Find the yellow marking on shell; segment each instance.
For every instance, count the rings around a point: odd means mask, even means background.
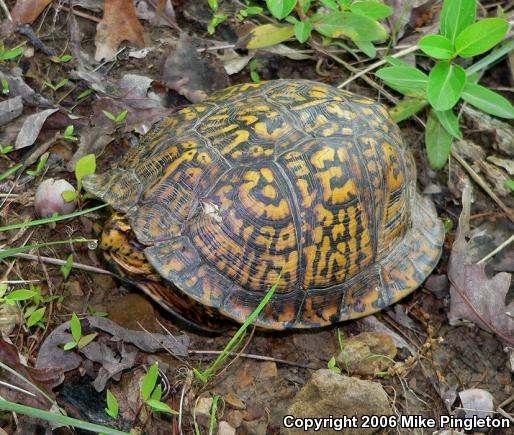
[[[240,116],[238,119],[244,122],[248,126],[257,122],[259,119],[257,116],[253,115],[242,115],[244,116]]]
[[[209,131],[207,134],[208,137],[220,136],[224,136],[225,134],[230,132],[238,128],[238,124],[230,124],[226,126],[218,129],[217,130]]]
[[[308,95],[313,98],[327,98],[328,96],[327,88],[326,87],[312,86],[309,90]]]
[[[316,178],[318,179],[322,187],[323,199],[326,202],[332,199],[334,193],[331,187],[330,182],[332,178],[337,178],[342,176],[343,172],[341,166],[332,166],[326,170],[315,174]],[[347,191],[348,189],[343,190]]]
[[[327,112],[334,114],[340,118],[348,120],[352,120],[353,119],[357,116],[355,112],[343,109],[339,104],[328,104],[326,107]]]
[[[318,222],[320,222],[323,226],[328,227],[330,227],[333,223],[334,219],[334,215],[331,211],[327,209],[321,204],[317,204],[314,208],[314,212],[316,216]]]
[[[267,123],[263,122],[259,122],[254,125],[255,132],[260,138],[266,141],[275,142],[282,138],[286,134],[290,131],[290,127],[287,124],[281,127],[274,128],[271,132],[268,131],[268,127]]]
[[[265,186],[262,193],[266,197],[273,200],[277,198],[277,192],[275,188],[271,185],[270,186],[269,184]]]
[[[330,127],[326,128],[322,131],[322,136],[327,137],[333,136],[334,135],[339,131],[340,127],[337,123],[332,123]]]
[[[262,168],[260,171],[262,175],[268,183],[271,183],[274,179],[273,172],[268,168]]]
[[[207,165],[211,163],[212,163],[212,159],[210,155],[208,153],[204,152],[200,152],[197,157],[197,160],[203,165]]]
[[[341,130],[341,133],[344,135],[353,135],[353,129],[347,127],[343,127]]]
[[[224,114],[214,114],[205,119],[206,122],[215,121],[223,121],[231,119],[229,118],[231,117],[227,114],[223,113]]]
[[[197,115],[195,111],[194,111],[190,108],[185,108],[180,111],[181,116],[182,115],[184,115],[185,120],[192,121],[190,120],[195,120],[197,117]]]
[[[306,109],[313,107],[315,107],[327,101],[324,99],[319,99],[321,100],[316,100],[308,101],[302,104],[292,106],[292,110],[297,111],[298,111]]]
[[[249,135],[249,131],[245,130],[238,130],[234,132],[235,138],[224,148],[220,151],[224,155],[230,154],[229,153],[242,143],[248,141]],[[216,144],[224,140],[222,139],[224,138],[220,138],[215,141],[213,141],[213,144]]]
[[[302,198],[302,207],[306,209],[310,208],[316,196],[314,192],[311,194],[308,189],[308,184],[307,180],[302,179],[298,179],[296,182],[296,186],[297,186]]]
[[[296,245],[296,238],[295,229],[293,223],[290,223],[287,227],[281,230],[278,236],[278,240],[276,242],[276,247],[277,251],[282,251],[288,249],[294,248]]]
[[[330,147],[324,147],[313,154],[310,158],[310,160],[313,166],[318,169],[322,169],[325,168],[325,163],[326,161],[330,162],[334,162],[335,150]]]
[[[309,288],[313,282],[314,276],[314,265],[317,249],[316,245],[312,245],[308,246],[303,246],[303,254],[306,262],[305,267],[304,283],[303,284],[304,288]]]

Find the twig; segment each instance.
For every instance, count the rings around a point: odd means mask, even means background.
[[[450,154],[463,166],[463,168],[467,171],[471,177],[496,203],[505,213],[510,220],[514,223],[514,214],[512,210],[506,205],[501,200],[487,184],[474,170],[458,153],[453,147]]]
[[[353,81],[362,76],[387,63],[387,60],[383,59],[374,63],[367,68],[358,72],[354,75],[343,82],[336,87],[341,88],[346,86]],[[390,56],[396,58],[402,57],[415,51],[419,48],[415,45],[406,48]]]
[[[35,261],[41,260],[43,262],[50,264],[59,266],[66,265],[66,261],[49,257],[35,255],[23,253],[18,253],[11,256],[14,257]],[[116,277],[116,275],[108,270],[102,269],[92,266],[87,265],[80,263],[73,263],[72,268],[89,272],[97,273],[111,276]],[[0,250],[1,253],[4,250]]]
[[[101,22],[101,19],[89,14],[73,9],[72,11],[74,15],[84,18],[97,23]],[[70,8],[65,6],[61,6],[62,10],[69,12],[70,10]]]
[[[514,241],[514,233],[512,236],[495,249],[483,258],[476,263],[480,264],[486,261],[490,258],[495,255]]]
[[[57,50],[44,44],[28,24],[24,24],[19,26],[17,30],[20,34],[28,38],[33,47],[37,50],[48,56],[55,56],[59,53]]]
[[[262,361],[270,361],[275,362],[281,364],[293,366],[306,369],[319,369],[320,367],[281,359],[266,356],[251,354],[241,353],[240,356],[245,358],[257,360]],[[188,350],[188,354],[198,354],[219,355],[224,351],[195,350]]]
[[[9,10],[4,1],[5,0],[0,0],[0,8],[2,9],[8,20],[12,22],[13,20],[11,15],[10,14]]]

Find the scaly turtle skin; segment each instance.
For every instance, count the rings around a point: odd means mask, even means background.
[[[113,170],[84,179],[85,188],[120,211],[105,228],[101,243],[107,257],[124,275],[169,309],[184,313],[191,304],[206,306],[206,311],[244,322],[283,271],[277,291],[255,323],[269,329],[312,328],[367,315],[394,303],[417,288],[434,268],[440,256],[445,232],[431,202],[416,193],[414,160],[382,104],[323,84],[304,80],[279,80],[233,86],[218,92],[202,102],[183,109],[161,121]]]

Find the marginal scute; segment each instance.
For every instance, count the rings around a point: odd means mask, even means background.
[[[182,294],[186,304],[206,306],[206,313],[217,313],[243,323],[282,274],[276,293],[255,321],[258,326],[272,329],[311,328],[368,315],[397,301],[417,288],[437,264],[445,233],[432,204],[416,193],[414,160],[385,108],[376,102],[324,84],[301,80],[278,80],[237,85],[215,93],[201,103],[184,108],[164,119],[114,168],[105,174],[86,177],[84,187],[126,214],[135,237],[142,244],[146,258],[170,289],[147,282],[139,286],[167,309],[179,305],[177,298]],[[112,231],[105,234],[104,247],[119,267],[137,267],[143,260],[141,250],[134,253],[122,246],[124,238]]]

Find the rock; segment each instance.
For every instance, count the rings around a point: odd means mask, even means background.
[[[245,409],[246,407],[245,403],[230,392],[228,392],[223,396],[226,403],[227,403],[236,409],[241,410]]]
[[[357,374],[365,376],[372,376],[378,372],[386,370],[394,364],[393,360],[396,355],[397,351],[393,338],[389,335],[378,332],[364,332],[343,341],[343,351],[338,355],[336,359],[338,367],[344,372],[351,374],[349,375]]]
[[[210,414],[212,406],[213,400],[211,397],[203,397],[198,400],[195,406],[194,413],[196,420],[200,425],[208,428],[210,424]]]
[[[233,435],[237,434],[235,428],[231,426],[228,422],[224,421],[220,421],[218,428],[218,435]]]
[[[243,421],[240,427],[238,432],[242,435],[267,435],[267,424],[265,419],[261,419],[259,420],[247,421]]]
[[[494,409],[493,396],[486,390],[476,388],[474,389],[470,389],[464,390],[459,393],[459,397],[462,405],[462,409],[458,410],[459,414],[463,414],[463,418],[472,418],[475,416],[479,419],[484,419],[488,416],[492,418],[493,417]]]
[[[225,418],[230,425],[237,429],[241,424],[243,420],[243,416],[241,412],[237,410],[231,410],[226,414]]]
[[[360,424],[360,417],[364,415],[393,415],[389,404],[388,397],[381,384],[337,374],[326,368],[313,373],[312,377],[295,397],[286,414],[297,418],[327,417],[332,416],[340,418],[356,416]],[[361,435],[373,433],[377,430],[360,428],[344,428],[339,433],[346,435]],[[296,428],[284,428],[283,433],[287,435],[298,435],[306,433],[303,428]],[[335,430],[329,427],[318,430],[317,435],[333,435]]]
[[[278,374],[276,363],[271,361],[267,361],[269,362],[263,362],[259,363],[260,370],[258,376],[259,378],[266,379],[270,379],[276,377]]]

